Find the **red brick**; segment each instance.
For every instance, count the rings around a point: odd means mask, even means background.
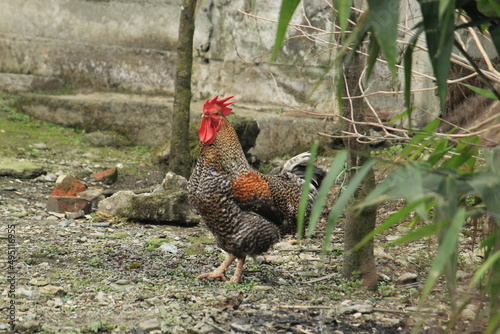
[[[95,172],[94,177],[96,181],[100,181],[106,184],[110,184],[115,183],[118,177],[118,171],[116,167],[115,167],[102,172],[96,173]]]
[[[87,200],[83,198],[77,197],[71,197],[62,196],[58,197],[52,197],[48,199],[47,206],[47,210],[53,212],[57,212],[61,213],[68,212],[76,212],[82,210],[87,214],[91,212],[91,203]]]
[[[70,175],[67,175],[62,182],[56,185],[56,186],[50,195],[50,197],[61,197],[59,196],[71,197],[75,196],[79,193],[84,191],[87,187],[85,184],[74,177]]]

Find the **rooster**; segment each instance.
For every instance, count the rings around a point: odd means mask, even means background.
[[[289,160],[278,175],[264,175],[252,168],[246,159],[235,130],[227,118],[232,109],[227,107],[234,102],[228,102],[233,96],[223,98],[215,97],[205,102],[199,131],[200,147],[199,157],[188,183],[188,192],[189,200],[215,238],[217,245],[230,255],[215,271],[198,276],[198,278],[207,278],[220,279],[229,283],[240,283],[246,257],[259,255],[265,252],[283,236],[296,230],[297,213],[302,191],[304,180],[295,174],[301,175],[300,166],[304,166],[309,158],[309,153],[303,153]],[[310,203],[312,201],[323,172],[316,168],[311,187]],[[224,274],[233,261],[237,259],[237,266],[231,279],[228,282]]]

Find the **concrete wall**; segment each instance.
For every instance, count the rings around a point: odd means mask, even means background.
[[[27,74],[49,79],[26,79],[24,85],[58,83],[54,78],[79,86],[120,92],[173,94],[176,55],[175,51],[181,0],[0,0],[0,72]],[[326,72],[336,50],[323,42],[332,42],[333,35],[317,36],[324,41],[296,38],[300,33],[290,27],[288,37],[292,37],[283,47],[276,62],[271,62],[270,57],[275,37],[276,23],[264,19],[277,20],[281,0],[204,0],[197,13],[196,21],[193,82],[194,100],[201,100],[215,95],[235,95],[238,101],[277,106],[284,109],[298,107],[328,113],[338,113],[334,95],[333,73],[329,73],[318,87],[313,91],[318,81]],[[336,30],[330,25],[332,10],[323,0],[302,0],[292,23],[313,25],[326,31]],[[417,126],[423,125],[440,112],[438,100],[434,91],[423,91],[413,94],[416,109],[413,115]],[[371,105],[387,120],[404,111],[404,96],[400,95],[375,95],[367,98]],[[363,82],[367,93],[379,91],[403,90],[403,76],[394,84],[385,66],[377,66],[371,79]],[[420,19],[418,2],[413,0],[400,2],[401,22],[411,27]],[[426,52],[416,51],[413,69],[424,74],[433,75]],[[424,89],[435,86],[432,78],[418,77],[412,84],[412,89]],[[0,83],[0,89],[11,88],[12,77],[5,77],[4,84]],[[409,36],[401,34],[400,38],[408,40]],[[402,64],[402,53],[398,59]],[[254,17],[242,13],[251,13]]]
[[[140,93],[161,93],[172,94],[175,69],[175,50],[181,0],[0,0],[0,72],[29,74],[60,77],[65,81],[78,85]],[[317,81],[323,74],[331,54],[327,53],[313,60],[307,60],[324,51],[324,44],[304,40],[294,40],[287,44],[276,64],[270,64],[270,54],[274,41],[276,24],[243,15],[239,10],[270,19],[276,20],[279,12],[280,1],[262,1],[244,0],[226,1],[206,0],[197,12],[195,40],[196,57],[194,67],[193,86],[195,99],[205,98],[214,94],[233,94],[243,101],[295,106],[305,101]],[[305,3],[294,19],[295,23],[303,23],[305,14],[311,22],[328,29],[325,18],[332,12],[324,2],[311,0]],[[313,105],[336,105],[332,101],[331,81],[327,81],[318,89],[313,97]]]

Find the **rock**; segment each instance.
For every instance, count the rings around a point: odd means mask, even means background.
[[[148,319],[141,322],[138,326],[138,330],[146,332],[149,332],[153,330],[157,330],[161,328],[161,324],[159,320],[155,318],[151,319]]]
[[[372,313],[373,311],[373,306],[370,304],[356,304],[358,305],[353,305],[339,308],[339,313],[341,314],[345,314],[364,313]]]
[[[252,291],[269,291],[274,289],[270,286],[264,285],[256,285],[252,287]]]
[[[396,283],[396,284],[401,285],[416,283],[418,278],[418,275],[414,273],[404,273],[397,278]]]
[[[15,326],[15,333],[38,333],[42,330],[42,326],[40,322],[35,320],[31,320],[31,321],[18,322]]]
[[[90,213],[92,206],[90,202],[83,198],[77,197],[71,197],[62,196],[58,197],[50,197],[47,202],[47,211],[52,212],[59,213],[72,212],[76,212],[83,211],[84,215]]]
[[[116,182],[118,178],[118,170],[116,167],[104,171],[102,172],[96,173],[93,175],[95,180],[102,183],[110,185]]]
[[[104,199],[104,195],[102,194],[102,190],[96,189],[88,189],[76,195],[89,201],[97,204],[98,201],[102,199]]]
[[[42,142],[43,143],[35,143],[31,145],[30,146],[30,147],[40,150],[47,150],[48,148],[47,144]]]
[[[103,200],[99,202],[98,207],[98,212],[113,215],[117,215],[119,211],[126,207],[130,205],[131,199],[136,196],[132,191],[126,190],[128,191],[119,191],[114,194],[110,197]]]
[[[41,175],[46,174],[46,171],[40,166],[34,163],[27,161],[20,160],[11,158],[0,158],[0,176],[9,176],[24,179],[31,179],[39,177]]]
[[[456,274],[456,278],[459,280],[461,280],[465,278],[467,278],[471,275],[470,274],[462,270],[457,270]]]
[[[84,217],[86,213],[84,210],[79,210],[81,211],[71,212],[67,212],[65,213],[65,217],[68,219],[72,219],[72,220]]]
[[[50,183],[55,182],[58,177],[59,176],[55,173],[47,173],[49,174],[42,175],[37,178],[38,181]]]
[[[104,306],[109,304],[109,297],[103,292],[101,291],[100,290],[94,298],[94,300],[98,302],[99,305]]]
[[[254,332],[252,329],[252,325],[248,324],[247,325],[243,325],[236,323],[231,323],[230,326],[231,329],[238,333],[252,333]]]
[[[58,183],[50,195],[51,198],[64,196],[67,197],[73,197],[82,192],[86,190],[87,186],[82,182],[77,179],[74,176],[68,175],[64,177],[61,183]]]
[[[380,247],[375,247],[374,252],[374,256],[378,258],[385,259],[389,260],[394,261],[394,257],[391,255],[387,253]]]
[[[62,287],[58,286],[51,285],[47,285],[40,288],[40,293],[50,295],[63,296],[67,293],[66,292]]]
[[[33,291],[31,290],[26,289],[22,288],[21,288],[17,290],[16,289],[16,294],[20,296],[29,297],[31,297],[33,295]]]
[[[164,190],[169,191],[179,191],[186,190],[187,192],[187,179],[181,176],[171,172],[168,172],[163,180],[161,184]]]
[[[125,232],[118,232],[108,235],[108,238],[113,239],[122,239],[126,238],[130,236],[129,233]]]
[[[47,280],[43,279],[34,278],[29,281],[29,284],[36,286],[44,286],[48,285],[49,282]]]
[[[111,223],[109,222],[94,222],[96,223],[92,223],[92,227],[110,227],[111,225]]]
[[[168,243],[163,243],[159,248],[161,251],[174,254],[178,253],[178,249],[175,245]]]
[[[136,195],[131,191],[121,191],[116,193],[112,196],[99,202],[98,211],[127,218],[132,220],[162,222],[174,223],[185,226],[191,226],[199,223],[199,218],[192,210],[187,197],[187,182],[185,178],[171,173],[168,173],[161,186],[159,186],[150,193]]]
[[[83,140],[92,146],[99,147],[116,147],[131,146],[132,144],[131,140],[125,136],[113,131],[97,131],[93,132],[87,133],[83,136]]]

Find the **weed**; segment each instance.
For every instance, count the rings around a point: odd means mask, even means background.
[[[404,148],[403,145],[397,144],[398,145],[393,145],[382,150],[375,150],[371,151],[371,155],[374,156],[394,156],[398,155],[400,151]]]

